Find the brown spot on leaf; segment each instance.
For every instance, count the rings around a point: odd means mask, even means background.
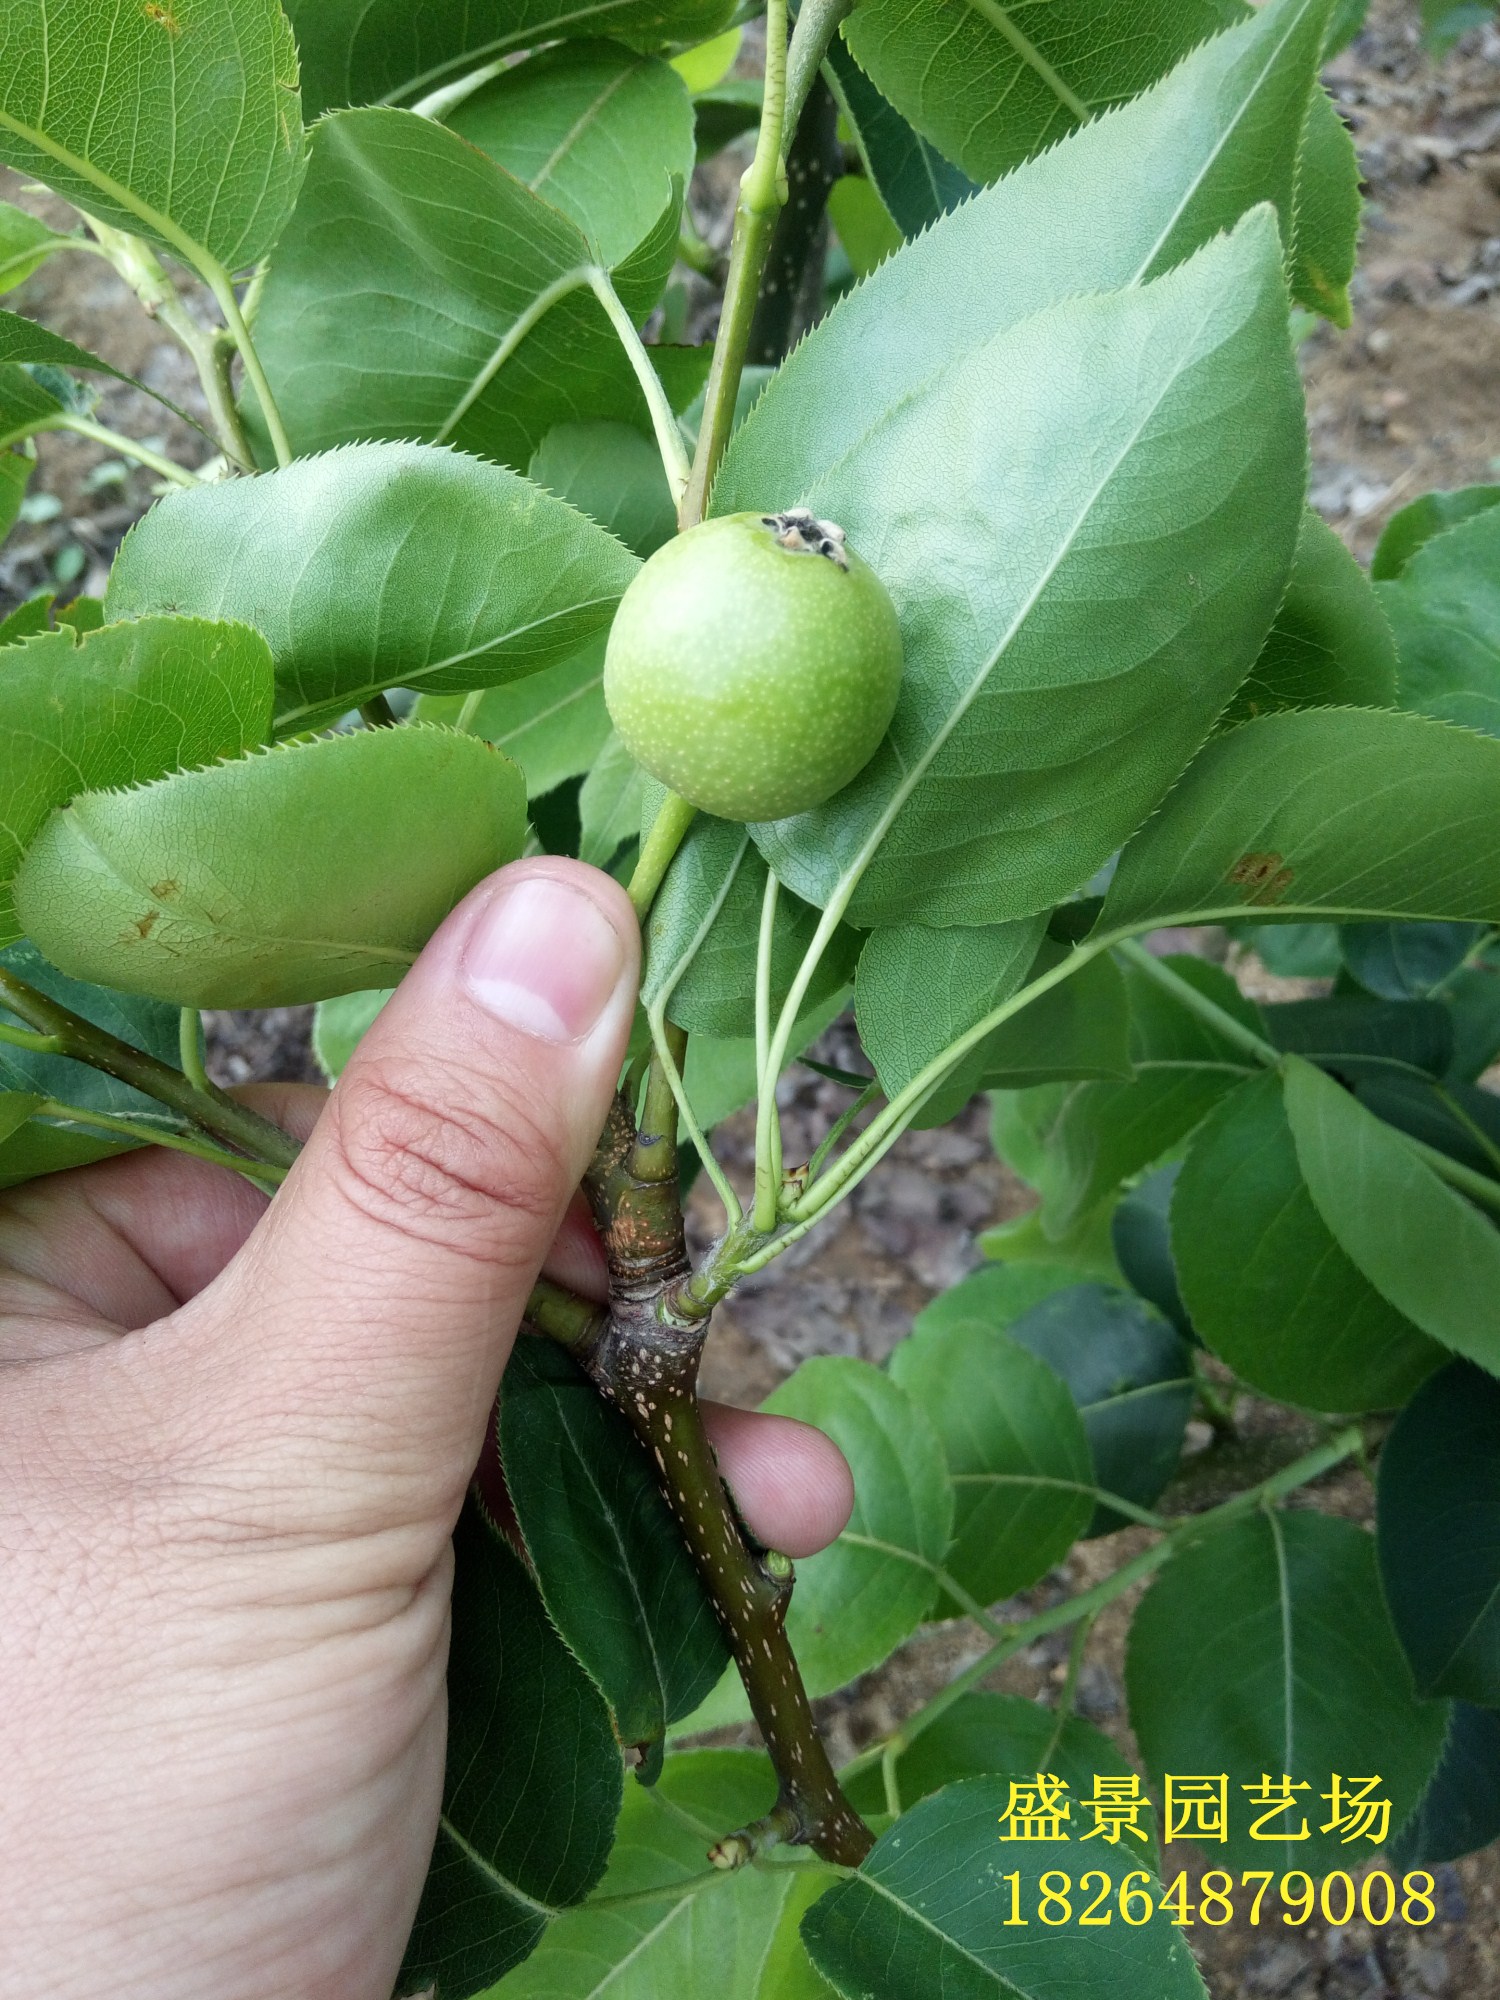
[[[176,879],[168,878],[150,887],[150,894],[159,901],[169,900],[180,892],[180,884]]]
[[[171,35],[175,37],[181,33],[181,24],[170,6],[159,4],[159,0],[147,0],[142,10],[146,19],[162,27]]]
[[[160,912],[152,908],[135,920],[126,936],[126,941],[129,941],[132,933],[141,940],[146,939],[159,918]]]
[[[1285,865],[1281,854],[1274,852],[1247,852],[1230,868],[1228,880],[1246,890],[1246,902],[1259,906],[1275,905],[1283,899],[1293,880],[1293,871]]]

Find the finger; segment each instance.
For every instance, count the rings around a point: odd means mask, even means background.
[[[704,1402],[705,1427],[719,1457],[721,1470],[750,1529],[764,1545],[794,1557],[809,1557],[833,1541],[848,1523],[855,1499],[852,1473],[839,1447],[826,1434],[811,1425],[789,1417]]]
[[[748,1527],[762,1544],[799,1559],[813,1555],[833,1541],[848,1523],[855,1497],[851,1470],[841,1450],[824,1432],[802,1421],[766,1412],[743,1410],[706,1400],[701,1404],[705,1425],[723,1476]],[[508,1532],[519,1533],[498,1449],[498,1424],[489,1425],[475,1476],[485,1508]]]
[[[608,877],[570,861],[546,858],[507,867],[471,894],[443,925],[357,1048],[276,1202],[221,1278],[173,1322],[174,1336],[152,1343],[157,1357],[192,1352],[228,1363],[235,1411],[266,1442],[316,1457],[308,1475],[357,1510],[456,1512],[525,1300],[560,1227],[603,1124],[632,1022],[639,938],[629,900]]]

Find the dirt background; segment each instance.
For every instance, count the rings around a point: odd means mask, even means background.
[[[1373,0],[1368,27],[1330,67],[1326,81],[1355,136],[1368,191],[1352,331],[1319,328],[1301,346],[1312,438],[1312,502],[1365,559],[1390,513],[1425,490],[1500,478],[1500,28],[1479,28],[1437,67],[1421,51],[1415,0]],[[992,1155],[983,1102],[940,1131],[911,1134],[825,1227],[745,1286],[720,1314],[705,1370],[705,1388],[726,1400],[754,1404],[809,1354],[837,1352],[882,1361],[924,1303],[977,1265],[976,1232],[1029,1206],[1030,1194]],[[1420,1932],[1285,1926],[1268,1904],[1260,1930],[1189,1931],[1214,2000],[1479,2000],[1500,1994],[1500,1850],[1439,1870],[1439,1920]],[[38,589],[100,592],[118,539],[154,496],[153,478],[74,437],[47,436],[22,522],[0,554],[0,612]],[[190,363],[147,317],[100,258],[59,256],[7,302],[116,362],[190,410],[200,406]],[[982,1649],[977,1627],[958,1621],[925,1629],[892,1663],[821,1707],[836,1751],[846,1756],[882,1734]],[[212,1065],[222,1081],[313,1076],[307,1009],[210,1018]],[[1133,1598],[1113,1604],[1095,1627],[1077,1690],[1077,1708],[1134,1754],[1124,1713],[1123,1642]],[[105,390],[99,420],[196,466],[212,454],[208,442],[136,391],[114,383]],[[1022,1618],[1103,1577],[1148,1539],[1135,1530],[1079,1549],[1035,1589],[995,1610],[1001,1619]],[[1290,1413],[1243,1397],[1236,1409],[1245,1482],[1306,1445]],[[845,1094],[800,1069],[781,1084],[789,1157],[810,1151]],[[1013,1658],[991,1684],[1042,1701],[1053,1699],[1066,1671],[1066,1633]],[[710,242],[726,238],[731,174],[723,161],[694,184],[694,216]],[[1370,1491],[1359,1474],[1341,1473],[1303,1496],[1311,1504],[1368,1520]],[[721,1152],[734,1179],[746,1180],[754,1138],[744,1115],[720,1129]],[[0,176],[0,193],[66,224],[66,210]],[[700,1189],[691,1220],[701,1241],[713,1232],[715,1211]],[[848,1029],[834,1029],[821,1053],[836,1063],[852,1052]],[[1186,1850],[1169,1856],[1169,1871],[1215,1865]],[[1243,977],[1260,992],[1273,985],[1251,963]],[[1176,1504],[1197,1505],[1191,1474]],[[1189,1442],[1201,1451],[1210,1433],[1195,1424]]]

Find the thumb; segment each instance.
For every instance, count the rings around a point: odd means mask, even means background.
[[[189,1343],[230,1360],[228,1425],[276,1454],[278,1492],[315,1490],[340,1508],[339,1528],[430,1519],[444,1527],[460,1503],[525,1302],[600,1134],[632,1023],[639,957],[638,927],[625,893],[607,876],[569,860],[545,858],[510,865],[478,887],[446,920],[358,1047],[275,1204],[222,1276],[183,1311]]]

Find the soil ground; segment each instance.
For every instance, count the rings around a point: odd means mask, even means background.
[[[1373,0],[1368,27],[1330,67],[1327,81],[1356,138],[1367,187],[1364,251],[1349,333],[1319,327],[1302,346],[1312,440],[1312,501],[1366,559],[1388,515],[1424,490],[1500,478],[1500,28],[1477,29],[1438,67],[1421,52],[1415,0]],[[1029,1206],[1030,1194],[992,1155],[982,1101],[946,1128],[908,1136],[829,1224],[743,1289],[720,1314],[704,1373],[707,1390],[730,1401],[754,1404],[807,1355],[830,1352],[883,1360],[925,1302],[977,1264],[976,1232]],[[1484,2000],[1500,1995],[1500,1849],[1439,1872],[1438,1921],[1420,1931],[1284,1925],[1268,1905],[1260,1928],[1189,1932],[1214,2000]],[[151,499],[152,479],[77,439],[45,437],[27,516],[0,556],[0,611],[38,588],[99,591],[117,541]],[[198,394],[190,367],[100,260],[80,254],[56,259],[8,301],[194,409]],[[846,1755],[884,1733],[981,1650],[976,1627],[959,1620],[927,1628],[883,1669],[821,1706],[836,1751]],[[306,1009],[257,1015],[211,1017],[212,1062],[222,1080],[312,1075]],[[1113,1604],[1095,1627],[1077,1692],[1080,1710],[1132,1752],[1123,1699],[1123,1642],[1132,1599]],[[1067,1564],[995,1614],[1019,1619],[1105,1576],[1147,1539],[1137,1530],[1076,1548]],[[104,393],[100,420],[194,463],[210,454],[205,442],[135,390],[112,384]],[[782,1082],[790,1158],[804,1133],[810,1150],[843,1093],[801,1069]],[[1302,1446],[1292,1414],[1244,1397],[1236,1408],[1245,1456],[1291,1457]],[[1066,1634],[1012,1659],[993,1685],[1045,1702],[1065,1675]],[[694,185],[695,216],[711,242],[727,234],[729,175],[722,165]],[[1341,1473],[1304,1496],[1309,1504],[1368,1520],[1370,1489],[1359,1474]],[[744,1116],[720,1128],[722,1154],[735,1178],[744,1177],[753,1138]],[[700,1191],[693,1205],[693,1227],[706,1240],[714,1210]],[[1169,1871],[1214,1865],[1189,1851],[1169,1856]],[[847,1057],[847,1030],[834,1029],[824,1054]],[[21,192],[25,204],[47,212],[47,198]],[[0,194],[18,198],[13,176]]]

